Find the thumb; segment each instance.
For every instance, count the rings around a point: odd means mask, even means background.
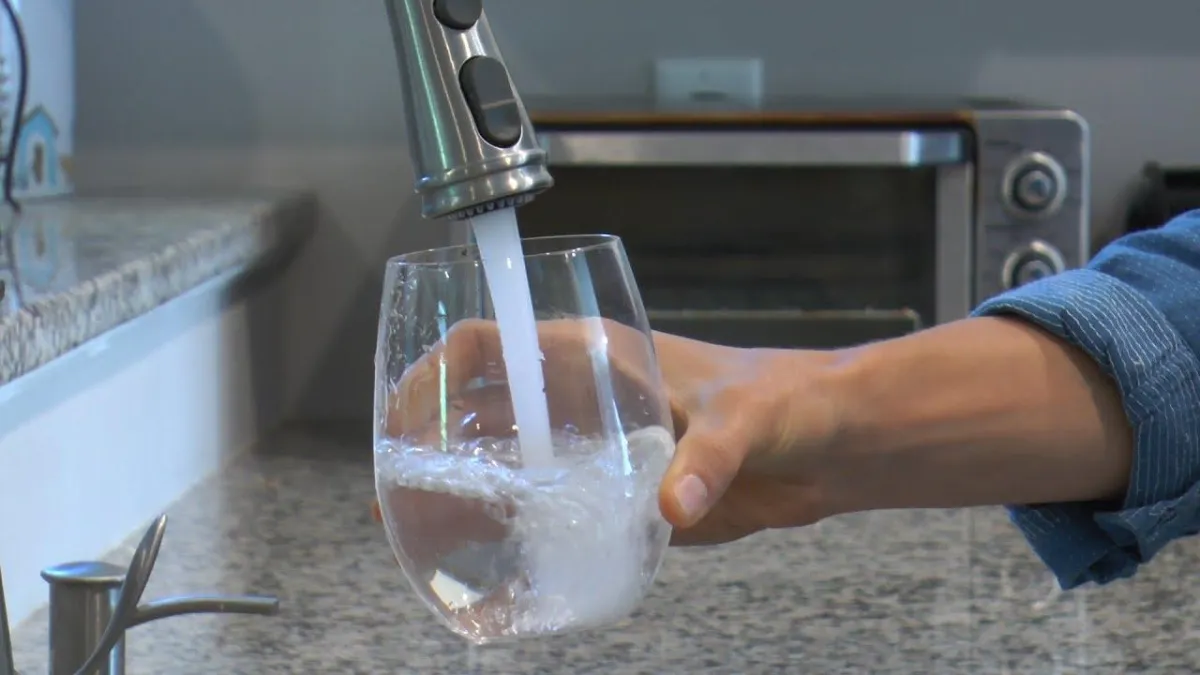
[[[703,518],[724,493],[738,472],[748,452],[748,438],[732,425],[715,425],[711,423],[692,424],[679,441],[671,464],[665,474],[660,488],[659,499],[661,513],[675,528],[690,528]]]

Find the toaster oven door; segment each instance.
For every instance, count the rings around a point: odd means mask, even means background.
[[[970,134],[966,129],[944,128],[929,130],[692,130],[604,131],[540,130],[541,142],[548,152],[556,186],[519,211],[523,237],[604,232],[622,237],[654,329],[735,346],[830,348],[853,345],[908,333],[925,326],[966,316],[970,308],[973,189]]]

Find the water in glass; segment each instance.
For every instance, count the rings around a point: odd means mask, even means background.
[[[510,250],[453,247],[403,256],[388,262],[378,344],[376,403],[376,483],[387,534],[403,570],[423,601],[455,632],[476,643],[563,632],[607,624],[629,615],[643,598],[660,565],[671,531],[657,508],[658,485],[674,450],[674,436],[643,306],[618,238],[602,236],[527,239],[519,264]],[[509,288],[519,278],[527,280],[527,294]],[[497,277],[507,290],[497,293]]]

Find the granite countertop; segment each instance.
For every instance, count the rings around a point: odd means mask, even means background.
[[[209,280],[261,268],[297,249],[312,231],[315,220],[315,198],[305,193],[219,198],[80,197],[28,203],[18,217],[7,211],[0,219],[0,382],[7,383],[96,337],[179,296]]]
[[[999,509],[858,514],[797,531],[765,533],[718,549],[671,550],[651,595],[634,617],[611,629],[494,647],[472,648],[439,624],[409,589],[368,506],[374,492],[369,442],[291,432],[280,435],[194,490],[169,510],[172,520],[146,598],[186,592],[269,593],[281,597],[280,617],[191,616],[139,627],[128,635],[129,674],[394,673],[603,674],[736,673],[939,675],[1188,673],[1200,660],[1200,588],[1192,572],[1200,566],[1200,548],[1192,541],[1173,545],[1135,580],[1061,594]],[[24,673],[45,672],[44,611],[20,626],[15,635],[18,661]],[[110,559],[125,564],[138,536],[134,536]]]

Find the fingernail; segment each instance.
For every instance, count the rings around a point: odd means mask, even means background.
[[[674,493],[677,501],[686,516],[690,520],[698,518],[706,507],[708,495],[707,487],[699,477],[693,474],[689,474],[680,480],[675,486]]]

